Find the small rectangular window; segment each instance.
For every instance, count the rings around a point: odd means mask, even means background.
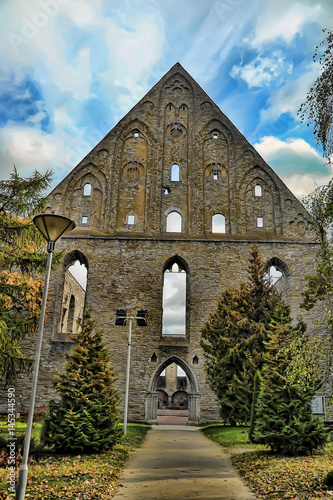
[[[261,197],[262,195],[262,188],[258,183],[255,187],[255,196],[257,197]]]
[[[259,228],[263,228],[264,226],[264,221],[263,217],[259,216],[258,218],[257,216],[257,227]]]
[[[220,180],[222,177],[222,172],[220,168],[211,168],[211,172],[210,173],[213,180]]]
[[[87,224],[88,222],[88,217],[86,216],[82,216],[82,224]]]
[[[128,215],[127,218],[127,224],[130,225],[134,225],[135,223],[135,215]]]

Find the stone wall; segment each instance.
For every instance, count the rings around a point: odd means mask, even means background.
[[[62,301],[62,308],[60,320],[57,327],[57,330],[54,334],[54,340],[64,341],[69,340],[69,334],[77,334],[79,330],[79,324],[83,318],[85,302],[85,291],[68,269],[65,274]]]
[[[126,306],[129,314],[135,314],[137,309],[148,309],[148,327],[132,327],[131,378],[129,400],[129,420],[146,421],[145,403],[154,372],[168,359],[174,357],[184,361],[197,379],[200,396],[200,421],[211,421],[219,418],[217,402],[207,383],[203,358],[200,346],[200,330],[216,306],[220,291],[227,286],[236,286],[247,277],[247,264],[251,243],[235,241],[185,241],[177,239],[150,240],[105,238],[86,238],[68,237],[59,242],[59,248],[64,247],[73,253],[78,247],[87,259],[89,270],[86,302],[98,324],[104,329],[106,339],[114,355],[112,363],[118,374],[118,388],[124,396],[128,328],[115,326],[115,310]],[[162,307],[163,273],[165,263],[174,255],[181,257],[186,264],[188,293],[186,337],[162,337]],[[62,352],[69,350],[69,343],[56,341],[58,322],[61,312],[61,301],[64,276],[61,269],[53,273],[50,288],[50,316],[46,325],[43,346],[43,363],[39,379],[37,404],[41,404],[51,396],[50,375],[56,369],[61,369],[63,362]],[[267,262],[274,257],[284,261],[289,272],[286,278],[290,305],[294,318],[299,315],[300,294],[304,286],[303,271],[312,265],[316,248],[312,243],[260,242],[259,247],[263,260]],[[315,328],[307,312],[310,330]],[[157,358],[156,362],[151,362],[154,352]],[[193,363],[195,355],[199,359],[197,364]]]
[[[46,325],[37,398],[38,405],[52,397],[51,373],[63,366],[63,353],[70,349],[70,343],[58,336],[62,313],[66,270],[76,259],[85,264],[88,270],[86,305],[104,331],[107,342],[114,354],[112,362],[118,374],[118,389],[124,397],[128,327],[115,327],[115,310],[124,307],[132,316],[139,309],[148,309],[148,327],[133,327],[129,407],[129,420],[156,422],[158,375],[174,361],[184,370],[188,379],[189,421],[194,422],[219,421],[218,404],[206,378],[203,355],[200,346],[200,332],[210,313],[214,311],[221,291],[228,287],[237,287],[241,280],[246,280],[249,255],[252,241],[257,243],[267,268],[273,265],[283,273],[278,285],[290,306],[294,319],[302,312],[311,332],[316,329],[317,309],[307,314],[299,309],[305,284],[304,273],[313,271],[317,247],[306,229],[304,208],[267,164],[208,96],[180,65],[176,64],[49,195],[47,211],[70,217],[77,223],[76,229],[57,243],[57,250],[65,250],[67,254],[63,267],[53,272],[50,283],[50,314]],[[186,273],[186,334],[182,336],[162,335],[162,304],[164,272],[172,262],[178,262]],[[167,218],[173,211],[181,216],[180,232],[167,232]],[[216,233],[212,231],[212,217],[217,214],[224,216],[225,226]],[[22,400],[26,400],[27,379],[17,381],[17,392]],[[179,177],[172,177],[173,165],[179,170]],[[33,354],[33,342],[25,348]]]

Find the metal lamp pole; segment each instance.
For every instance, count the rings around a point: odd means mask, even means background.
[[[31,394],[24,449],[22,464],[19,470],[18,482],[15,500],[24,500],[28,474],[28,461],[32,428],[34,409],[36,394],[39,368],[43,333],[48,292],[51,266],[55,243],[58,239],[66,233],[75,228],[75,223],[69,219],[52,214],[42,214],[34,218],[33,221],[48,243],[47,248],[48,256],[47,261],[43,295],[38,333],[35,358],[33,373]]]
[[[130,369],[131,347],[132,322],[133,317],[129,317],[129,323],[128,344],[127,360],[126,375],[125,397],[124,416],[124,433],[126,436],[127,430],[127,423],[128,407],[129,385]]]
[[[115,324],[119,326],[125,326],[128,318],[129,322],[128,344],[127,359],[126,375],[125,390],[124,415],[124,433],[126,436],[127,430],[128,402],[129,392],[130,364],[131,354],[131,347],[132,325],[132,320],[135,319],[138,326],[147,326],[147,321],[146,317],[148,317],[147,310],[138,310],[136,316],[127,316],[127,311],[124,309],[117,309],[116,314],[116,320]]]

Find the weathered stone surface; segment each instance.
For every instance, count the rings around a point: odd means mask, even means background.
[[[304,284],[304,273],[313,270],[316,248],[311,235],[305,229],[305,213],[303,207],[279,178],[222,112],[180,65],[176,64],[73,170],[49,195],[48,211],[73,218],[78,228],[57,243],[57,249],[66,249],[67,255],[64,266],[53,272],[50,283],[50,314],[46,324],[37,399],[37,404],[47,401],[52,394],[51,373],[63,365],[62,352],[69,349],[70,343],[58,339],[63,304],[65,271],[70,263],[78,259],[88,267],[86,305],[104,331],[108,343],[114,354],[113,364],[118,373],[118,388],[124,396],[128,328],[114,325],[116,308],[125,308],[133,315],[139,309],[148,309],[148,326],[144,328],[133,327],[131,373],[129,400],[129,420],[154,421],[156,417],[158,376],[168,364],[175,362],[183,368],[189,380],[189,408],[192,422],[219,420],[217,402],[207,382],[200,342],[201,328],[215,307],[221,290],[233,286],[246,279],[250,248],[253,241],[258,244],[263,260],[281,270],[283,275],[278,284],[290,306],[294,318],[300,315],[299,305]],[[182,263],[187,275],[186,333],[183,337],[162,337],[162,307],[163,275],[168,262],[175,257]],[[173,210],[181,215],[181,233],[166,232],[167,215]],[[212,216],[221,213],[225,218],[225,233],[212,233]],[[28,395],[26,378],[17,382],[17,394],[25,403]],[[316,313],[303,312],[311,330],[315,328]],[[176,163],[179,167],[179,181],[171,179],[171,167]],[[34,353],[32,344],[26,348]]]

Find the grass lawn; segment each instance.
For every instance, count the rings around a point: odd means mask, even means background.
[[[229,448],[239,448],[254,449],[263,448],[256,445],[254,445],[249,442],[248,435],[248,427],[239,426],[235,427],[228,426],[221,424],[211,424],[201,428],[202,432],[208,437],[214,441],[218,442],[221,446]]]
[[[119,485],[119,476],[122,471],[129,456],[130,450],[141,444],[151,426],[128,424],[126,437],[111,451],[98,454],[71,456],[55,454],[47,451],[43,451],[37,461],[30,464],[26,494],[27,499],[41,500],[70,499],[88,500],[110,499],[117,490]],[[0,499],[7,499],[7,470],[3,467],[0,471]],[[41,428],[37,425],[35,431],[36,435]],[[2,428],[0,426],[0,432],[3,436]]]
[[[230,427],[221,425],[215,426],[211,425],[202,429],[205,435],[220,444],[231,452],[236,448],[252,450],[245,452],[231,454],[231,461],[245,479],[248,484],[261,500],[273,499],[278,500],[290,499],[297,500],[311,500],[318,499],[333,500],[333,490],[329,492],[323,484],[323,479],[327,473],[333,469],[333,443],[330,443],[322,453],[317,453],[312,456],[300,457],[284,457],[272,454],[259,445],[248,444],[247,427]]]

